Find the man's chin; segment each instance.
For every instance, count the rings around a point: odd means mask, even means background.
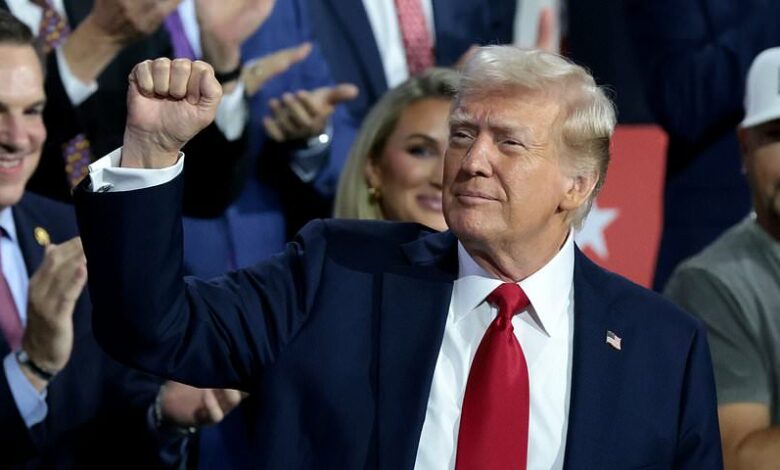
[[[18,203],[21,198],[25,189],[21,185],[17,187],[4,187],[0,186],[0,210],[13,206]]]

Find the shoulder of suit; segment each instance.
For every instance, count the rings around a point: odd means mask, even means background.
[[[48,230],[56,232],[59,236],[66,236],[68,237],[77,235],[77,228],[74,208],[70,205],[62,202],[53,200],[30,192],[25,192],[21,200],[15,206],[16,211],[31,222],[42,226]]]
[[[300,233],[304,235],[309,232],[321,232],[323,236],[327,238],[329,243],[348,242],[355,242],[359,241],[380,243],[384,242],[400,244],[415,240],[422,236],[435,233],[432,229],[416,223],[397,222],[374,220],[328,219],[312,221]]]
[[[388,264],[393,264],[405,258],[402,252],[402,246],[423,237],[437,232],[420,224],[382,221],[335,219],[318,219],[307,224],[299,233],[295,240],[305,248],[319,245],[325,247],[329,257],[356,267],[362,266],[366,269],[380,269]]]
[[[636,323],[649,325],[663,329],[669,328],[673,330],[692,332],[703,327],[699,320],[660,294],[637,284],[630,280],[616,273],[604,269],[581,255],[578,263],[587,272],[584,277],[605,301],[612,315],[619,315]]]

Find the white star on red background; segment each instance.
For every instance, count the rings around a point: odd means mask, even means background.
[[[610,224],[615,221],[619,215],[619,210],[615,208],[602,208],[598,206],[598,201],[594,201],[592,208],[581,229],[575,233],[575,240],[582,250],[590,248],[594,254],[603,260],[607,260],[609,256],[608,248],[605,236],[605,231]]]

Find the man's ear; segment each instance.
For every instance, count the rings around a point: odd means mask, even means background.
[[[559,206],[561,210],[569,212],[576,210],[587,202],[595,188],[598,181],[598,172],[595,170],[578,173],[567,178],[567,186],[564,194]]]

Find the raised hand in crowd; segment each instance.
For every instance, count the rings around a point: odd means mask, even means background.
[[[229,389],[202,389],[169,380],[161,387],[158,398],[160,419],[163,425],[170,425],[182,428],[193,427],[199,427],[218,423],[248,395],[237,390]]]
[[[285,93],[281,99],[274,98],[269,101],[271,115],[264,118],[263,122],[266,131],[271,138],[278,142],[288,142],[310,138],[321,134],[325,131],[328,120],[338,104],[357,98],[358,92],[357,86],[350,84],[340,84],[335,86],[323,87],[312,90],[302,90],[295,93]]]
[[[252,97],[261,89],[264,84],[277,75],[285,72],[293,65],[304,60],[310,53],[312,49],[311,43],[306,42],[296,46],[286,48],[248,62],[244,65],[241,79],[243,80],[245,87],[247,96]]]
[[[74,339],[73,316],[76,303],[85,285],[87,277],[86,262],[80,238],[76,237],[59,245],[50,245],[46,247],[43,263],[30,279],[28,290],[27,324],[22,341],[23,349],[34,364],[50,374],[55,374],[65,367],[70,357]],[[47,382],[31,370],[29,365],[22,365],[22,371],[32,384],[40,391],[46,387]]]
[[[224,74],[239,70],[240,64],[240,48],[242,43],[263,24],[273,9],[276,0],[196,0],[196,8],[202,43],[204,60],[212,65],[217,73]],[[226,87],[226,92],[230,92],[232,81]]]
[[[124,47],[139,39],[154,33],[160,26],[164,20],[177,6],[182,0],[95,0],[92,10],[67,39],[63,46],[63,53],[72,72],[77,78],[86,83],[93,81]]]
[[[545,52],[556,53],[560,51],[558,12],[552,7],[548,6],[541,9],[539,16],[536,42],[534,47]]]
[[[205,62],[176,59],[159,58],[138,63],[130,74],[127,100],[128,111],[121,162],[121,167],[144,168],[162,168],[175,164],[181,149],[189,140],[213,121],[222,95],[222,88],[215,77],[213,68]]]
[[[555,8],[548,6],[540,10],[537,26],[537,35],[534,48],[545,52],[558,53],[560,50],[558,13]],[[453,66],[456,69],[460,69],[479,48],[480,44],[472,44],[459,58]]]

